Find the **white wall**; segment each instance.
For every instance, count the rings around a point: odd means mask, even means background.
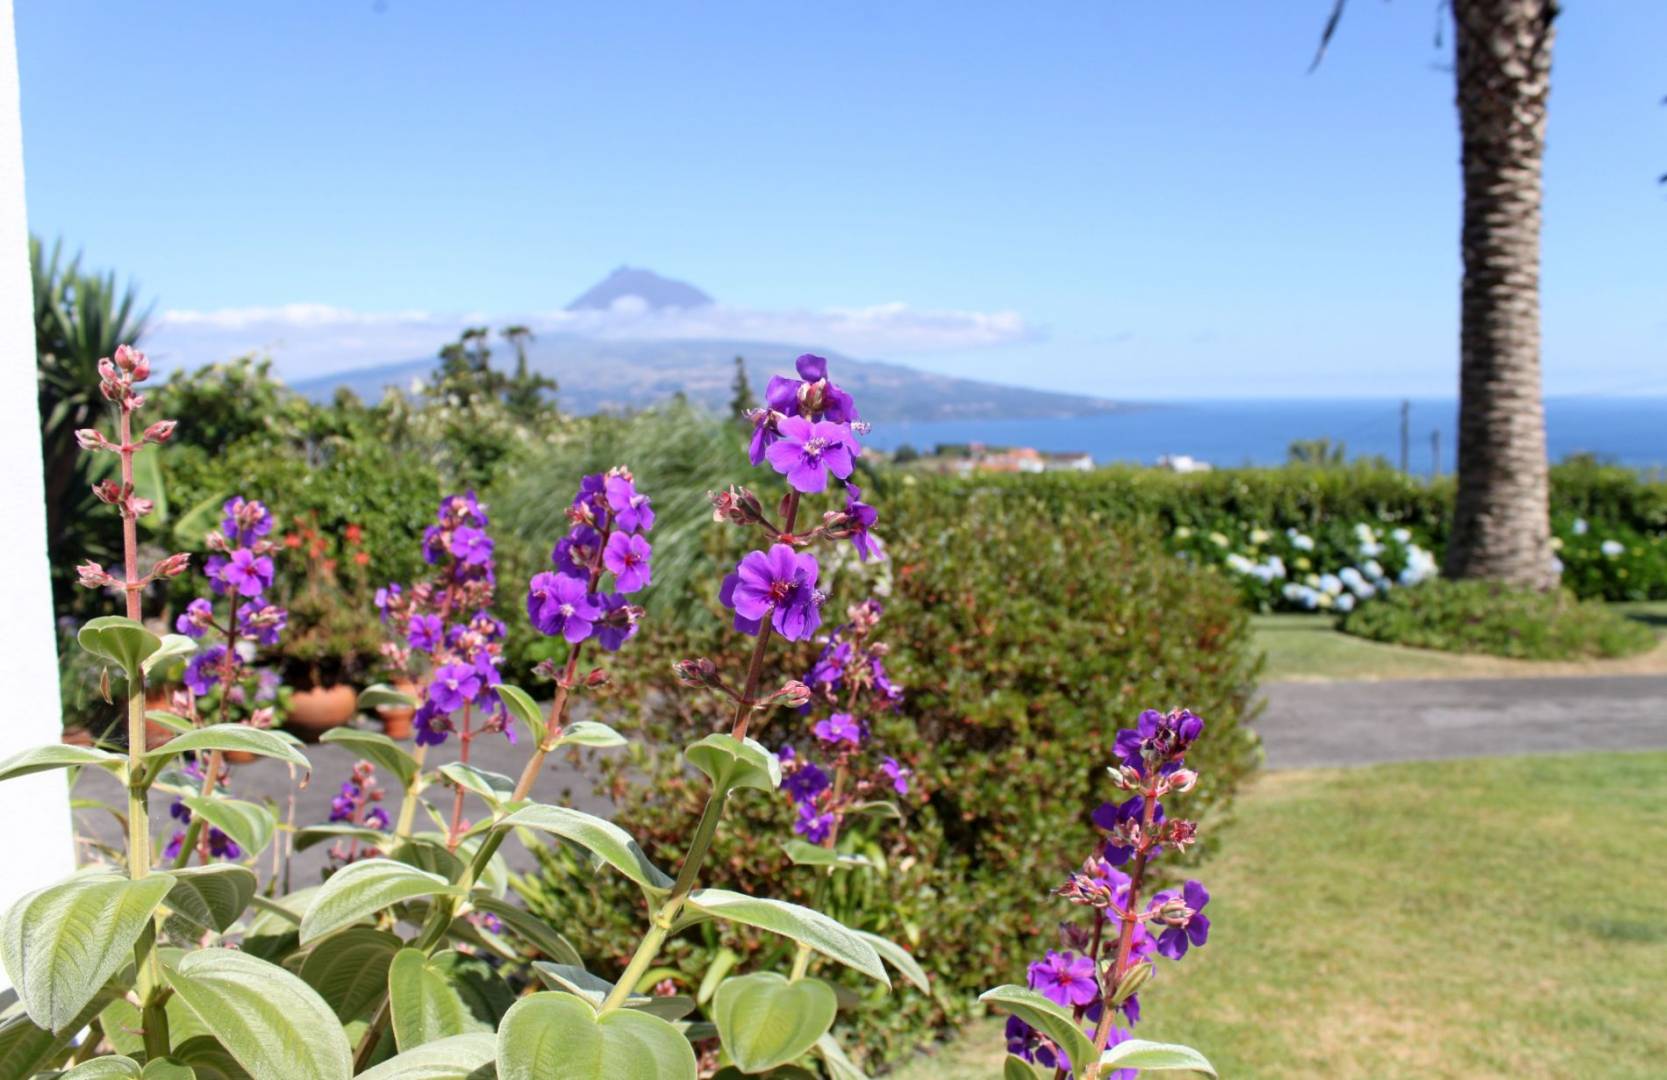
[[[0,462],[4,462],[0,498],[6,508],[7,557],[0,573],[0,684],[8,701],[0,722],[0,760],[26,748],[57,741],[61,727],[55,640],[48,571],[40,431],[35,374],[32,287],[29,264],[17,63],[12,0],[0,0]],[[55,770],[0,783],[0,828],[4,834],[5,868],[0,874],[0,910],[7,909],[18,896],[67,874],[73,867],[73,841],[65,772]]]

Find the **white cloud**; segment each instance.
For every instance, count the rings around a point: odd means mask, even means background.
[[[637,297],[626,297],[608,309],[526,315],[441,314],[423,311],[366,312],[320,304],[165,311],[147,343],[153,358],[163,367],[190,366],[254,351],[271,354],[289,379],[428,356],[466,326],[525,322],[537,332],[609,339],[757,340],[827,348],[866,358],[891,358],[916,354],[985,348],[1036,339],[1039,335],[1018,313],[918,309],[902,303],[817,310],[772,310],[713,305],[698,308],[649,310]]]

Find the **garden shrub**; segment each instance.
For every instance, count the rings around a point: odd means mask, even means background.
[[[1089,834],[1086,818],[1098,803],[1113,734],[1143,708],[1187,703],[1211,725],[1193,760],[1206,781],[1180,803],[1189,812],[1221,815],[1259,754],[1248,724],[1257,665],[1246,635],[1246,616],[1225,581],[1165,554],[1154,542],[1111,528],[1103,515],[1075,506],[1053,506],[1010,489],[982,490],[893,475],[882,493],[887,562],[829,565],[830,611],[871,591],[883,598],[894,647],[888,666],[907,692],[900,712],[873,717],[875,738],[916,772],[916,793],[902,801],[907,825],[868,849],[886,868],[883,876],[843,882],[827,909],[847,924],[904,941],[935,978],[932,1000],[914,996],[862,1011],[851,1020],[875,1063],[902,1054],[931,1032],[967,1018],[979,991],[1012,975],[1054,931],[1052,918],[1035,910],[1035,882],[1065,879],[1061,837]],[[646,747],[610,778],[619,821],[659,859],[677,852],[699,809],[700,784],[679,765],[673,747],[718,722],[714,713],[673,692],[672,660],[707,655],[723,669],[742,659],[715,619],[699,619],[692,630],[650,619],[616,666],[617,681],[634,689],[613,704],[636,710]],[[709,865],[715,884],[804,902],[814,879],[791,865],[778,847],[793,820],[786,799],[751,799],[732,808],[749,826],[725,831]],[[576,873],[557,852],[519,889],[537,913],[577,912],[606,928],[601,956],[617,964],[630,952],[633,921],[628,896],[602,879]],[[726,947],[744,955],[773,945],[707,927],[681,937],[665,958],[692,987]],[[766,680],[803,676],[816,650],[783,651]],[[777,717],[759,736],[772,748],[806,739],[802,724]],[[706,584],[674,598],[696,611],[719,610]],[[711,543],[721,546],[728,530],[712,529]]]
[[[1594,602],[1579,601],[1569,591],[1540,592],[1509,587],[1494,582],[1432,580],[1414,588],[1392,592],[1365,603],[1343,618],[1339,627],[1346,632],[1383,642],[1445,651],[1483,653],[1517,659],[1560,660],[1625,656],[1652,648],[1656,639],[1649,629]]]

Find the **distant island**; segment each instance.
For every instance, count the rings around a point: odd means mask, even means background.
[[[682,393],[689,401],[716,411],[728,407],[736,357],[743,357],[755,395],[761,397],[771,374],[791,374],[795,356],[810,350],[829,358],[836,380],[861,401],[865,418],[873,421],[1027,419],[1098,415],[1130,408],[1110,400],[938,375],[892,363],[856,360],[825,349],[768,342],[729,340],[629,340],[588,338],[570,334],[542,334],[528,346],[528,368],[558,380],[561,407],[577,413],[622,412],[652,406]],[[698,307],[714,301],[697,287],[641,269],[621,267],[568,305],[570,310],[607,308],[619,303],[640,303],[649,308]],[[314,399],[325,400],[342,387],[373,401],[391,387],[405,392],[435,369],[435,359],[422,358],[339,372],[294,382],[294,389]],[[508,348],[494,342],[493,364],[506,367],[514,361]]]

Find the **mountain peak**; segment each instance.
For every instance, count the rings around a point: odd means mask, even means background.
[[[610,309],[618,300],[636,296],[649,310],[701,307],[714,303],[713,298],[699,289],[685,282],[663,277],[650,270],[621,266],[566,306],[569,311]]]

